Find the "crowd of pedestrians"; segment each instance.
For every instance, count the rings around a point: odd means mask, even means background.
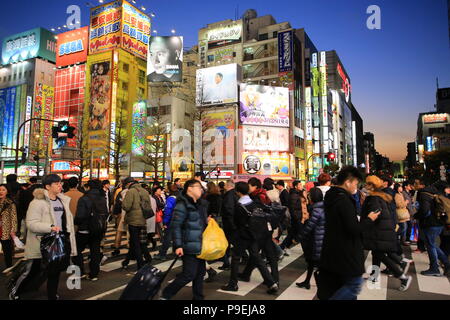
[[[197,258],[202,248],[202,235],[210,219],[215,219],[223,229],[229,245],[219,269],[229,271],[228,281],[220,288],[225,291],[239,291],[239,282],[249,282],[254,269],[260,273],[269,294],[277,294],[280,288],[279,262],[290,254],[289,249],[297,245],[301,246],[307,267],[306,279],[296,284],[300,290],[311,290],[311,278],[316,277],[318,299],[345,300],[357,299],[367,271],[364,264],[369,251],[372,257],[372,269],[366,281],[378,282],[381,263],[386,267],[380,271],[398,279],[398,290],[407,291],[413,278],[408,273],[412,260],[405,258],[404,249],[417,242],[417,252],[428,253],[430,268],[421,272],[426,276],[441,276],[440,265],[445,276],[449,276],[449,215],[450,186],[443,181],[428,186],[420,179],[394,184],[390,177],[370,175],[364,178],[358,169],[350,166],[342,168],[334,179],[326,173],[320,175],[317,182],[275,181],[269,178],[262,181],[255,177],[243,182],[206,182],[204,173],[196,173],[193,179],[183,183],[178,179],[164,186],[156,181],[150,185],[143,184],[130,177],[123,179],[113,187],[109,181],[91,180],[84,184],[74,177],[64,181],[54,173],[44,177],[40,183],[33,177],[28,183],[20,185],[15,175],[8,176],[7,184],[0,185],[0,239],[6,268],[12,268],[15,243],[20,237],[25,243],[25,260],[32,260],[31,273],[9,293],[11,299],[19,299],[28,280],[43,270],[40,243],[41,235],[53,232],[64,232],[69,235],[72,263],[80,268],[82,279],[96,281],[101,278],[100,265],[106,260],[104,240],[108,223],[114,224],[115,232],[112,257],[123,256],[122,267],[127,270],[130,260],[136,260],[138,270],[146,264],[171,259],[167,251],[182,258],[183,268],[173,281],[162,290],[161,299],[170,299],[191,281],[195,300],[204,300],[203,282],[215,282],[217,273],[209,264],[213,262]],[[57,292],[60,273],[46,273],[48,299],[59,299]],[[88,247],[89,251],[88,273],[82,254]],[[153,250],[160,249],[152,258],[149,246]],[[127,240],[128,246],[122,246],[124,236]]]

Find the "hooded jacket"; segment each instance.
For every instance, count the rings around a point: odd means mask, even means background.
[[[236,211],[236,207],[238,202],[238,197],[234,189],[232,189],[226,192],[225,192],[222,203],[222,209],[221,211],[223,227],[226,234],[230,234],[236,227],[234,221],[234,216]]]
[[[270,199],[269,198],[265,189],[259,188],[261,189],[257,189],[249,195],[253,201],[258,201],[263,204],[266,205],[270,205],[271,203]]]
[[[77,214],[74,219],[74,224],[78,226],[78,231],[89,231],[89,224],[92,212],[95,207],[96,209],[96,214],[98,214],[106,221],[108,214],[108,210],[106,200],[103,194],[97,189],[91,189],[84,195],[78,200],[77,207]]]
[[[139,183],[135,183],[129,187],[129,191],[126,194],[123,200],[122,205],[123,210],[126,212],[125,219],[125,223],[132,226],[138,227],[142,227],[146,226],[146,221],[143,215],[141,207],[141,199],[145,198],[149,199],[150,195]]]
[[[199,199],[195,204],[189,196],[182,194],[177,198],[177,202],[172,216],[171,227],[173,237],[173,241],[175,248],[183,248],[184,254],[196,255],[201,254],[203,233],[207,225],[207,205],[204,200]]]
[[[414,217],[419,220],[419,223],[422,228],[444,226],[446,223],[438,219],[435,214],[435,209],[436,211],[434,197],[431,195],[439,194],[439,190],[434,186],[432,185],[418,191],[417,200],[419,207]]]
[[[355,201],[347,191],[339,187],[332,186],[326,194],[324,199],[325,219],[325,232],[320,263],[320,269],[328,272],[332,274],[336,274],[342,277],[357,277],[362,275],[365,271],[364,263],[365,259],[362,238],[363,231],[370,227],[373,223],[369,218],[363,218],[359,221],[357,215]]]
[[[40,243],[42,236],[51,232],[51,226],[57,224],[47,189],[38,188],[33,193],[34,199],[30,204],[26,216],[26,220],[27,234],[25,250],[25,259],[41,259]],[[65,212],[66,229],[69,234],[70,232],[71,256],[77,256],[77,250],[75,236],[73,216],[70,211],[70,198],[61,193],[57,195],[63,205]]]
[[[389,206],[394,201],[391,196],[381,191],[374,191],[369,194],[364,203],[362,210],[361,218],[366,220],[369,213],[381,208],[381,212],[376,220],[372,223],[372,227],[363,233],[364,244],[364,248],[368,250],[375,250],[383,252],[397,252],[397,239],[395,230],[396,224],[393,220]]]
[[[299,191],[295,189],[291,189],[289,193],[289,206],[288,206],[291,217],[291,219],[295,219],[295,220],[303,223],[305,221],[309,218],[309,213],[308,215],[306,200],[302,195],[305,191]]]

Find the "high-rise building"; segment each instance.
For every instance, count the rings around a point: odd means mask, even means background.
[[[54,103],[54,86],[56,41],[54,33],[42,28],[37,28],[3,38],[2,55],[0,73],[0,113],[3,118],[3,123],[0,127],[0,160],[5,162],[4,175],[14,173],[15,169],[14,163],[17,134],[20,125],[31,118],[52,118]],[[37,167],[33,157],[38,156],[42,159],[48,159],[51,151],[51,134],[52,122],[32,121],[25,124],[19,134],[19,143],[18,148],[24,150],[19,152],[19,157],[21,164],[18,168],[18,175],[23,178],[37,175]]]

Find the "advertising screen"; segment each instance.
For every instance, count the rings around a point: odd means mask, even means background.
[[[289,127],[289,88],[254,85],[240,84],[240,108],[239,110],[241,123],[244,124],[285,127]]]
[[[147,69],[148,79],[149,82],[182,82],[183,51],[183,37],[173,36],[167,36],[163,37],[159,36],[150,38],[148,60],[148,65]]]
[[[235,24],[237,25],[222,27],[208,31],[208,49],[211,49],[219,47],[233,44],[241,42],[242,34],[242,24]]]
[[[17,93],[17,87],[11,87],[4,89],[0,89],[0,114],[2,114],[2,124],[0,124],[0,142],[3,146],[8,147],[12,147],[13,145],[14,128],[15,108]],[[11,151],[1,149],[1,157],[7,157],[11,155]]]
[[[145,126],[146,120],[147,106],[145,102],[140,102],[133,105],[132,124],[132,151],[133,155],[142,156],[144,155],[145,133]]]
[[[228,64],[226,65],[202,69],[197,70],[197,79],[196,77],[197,85],[196,91],[197,97],[197,106],[203,106],[219,104],[232,103],[237,102],[238,96],[237,88],[238,74],[238,69],[237,64]]]
[[[51,62],[55,62],[56,40],[54,34],[47,30],[42,28],[37,28],[17,34],[4,38],[2,48],[2,63],[4,65],[38,57],[41,57]]]
[[[437,114],[429,114],[423,115],[423,122],[424,124],[441,123],[446,123],[447,121],[447,114],[443,113],[440,114],[436,113]]]
[[[289,129],[287,128],[266,127],[260,126],[244,126],[242,130],[243,130],[243,146],[244,150],[249,151],[289,151]]]
[[[116,1],[91,9],[90,23],[89,52],[92,54],[116,47],[120,46],[121,40],[121,20],[122,16],[121,5],[121,1]]]
[[[252,174],[265,175],[284,177],[288,177],[290,172],[290,160],[289,153],[279,153],[257,152],[244,152],[242,156],[243,165],[244,173]]]
[[[107,144],[108,133],[110,122],[110,115],[112,80],[111,60],[108,61],[96,62],[90,65],[90,87],[88,101],[88,120],[89,148],[97,149],[104,148]]]
[[[57,41],[56,60],[56,66],[65,66],[80,63],[86,62],[88,51],[88,32],[89,34],[88,27],[84,27],[82,28],[60,34],[59,33]]]
[[[139,10],[127,2],[123,1],[122,46],[122,48],[139,57],[147,60],[151,23],[149,17]]]

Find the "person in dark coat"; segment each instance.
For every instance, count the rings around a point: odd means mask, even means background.
[[[174,210],[171,224],[173,240],[177,255],[182,257],[183,265],[182,272],[178,274],[175,280],[166,287],[163,291],[160,300],[166,300],[171,299],[179,290],[192,281],[193,296],[194,300],[204,300],[203,287],[203,279],[206,273],[206,266],[205,261],[196,257],[201,253],[202,245],[202,236],[210,217],[207,216],[207,204],[201,199],[203,190],[200,180],[189,180],[185,183],[183,192],[177,199],[177,203]]]
[[[310,202],[312,205],[312,213],[309,218],[305,223],[304,227],[300,228],[300,237],[306,261],[308,265],[307,275],[305,281],[295,284],[301,288],[310,289],[310,280],[313,274],[314,268],[318,266],[320,259],[325,231],[325,216],[322,190],[316,187],[310,190],[309,194]]]
[[[393,197],[382,191],[383,185],[383,181],[376,176],[368,176],[366,180],[366,189],[370,192],[365,201],[362,209],[361,218],[365,219],[370,212],[380,211],[378,218],[373,224],[371,228],[367,230],[363,233],[363,240],[365,249],[372,250],[373,264],[379,268],[382,261],[393,275],[401,281],[400,291],[406,291],[409,287],[412,280],[412,276],[406,276],[409,266],[409,261],[403,260],[400,256],[396,255],[397,249],[397,237],[395,229],[396,225],[392,218],[390,210],[390,203],[394,201]],[[378,281],[378,275],[374,269],[371,275],[370,280],[374,282]]]
[[[288,230],[288,234],[280,246],[284,250],[289,247],[293,245],[293,240],[297,239],[299,231],[299,226],[301,222],[303,214],[302,209],[302,194],[303,187],[300,181],[293,181],[293,187],[289,193],[289,197],[288,208],[290,213],[291,219],[291,226]]]
[[[434,196],[440,194],[444,194],[444,190],[439,190],[439,185],[433,185],[426,187],[423,179],[418,179],[416,182],[416,190],[418,190],[417,200],[419,203],[419,207],[417,212],[414,217],[419,221],[419,225],[422,231],[429,258],[429,269],[421,272],[422,275],[429,276],[439,276],[441,275],[438,264],[438,260],[440,260],[444,266],[444,274],[448,276],[450,275],[450,265],[449,258],[444,253],[436,244],[436,240],[444,230],[445,222],[437,217],[436,210],[436,205],[434,200]]]
[[[285,188],[285,184],[283,180],[279,180],[276,184],[276,187],[280,193],[280,201],[282,206],[288,207],[289,205],[289,193]]]
[[[366,229],[370,228],[378,217],[379,213],[371,212],[364,218],[358,219],[355,202],[352,195],[357,189],[358,183],[363,179],[357,167],[348,166],[341,169],[336,179],[337,185],[333,186],[327,192],[324,200],[325,218],[325,232],[318,273],[316,277],[318,288],[318,299],[345,300],[356,300],[363,282],[362,276],[365,271],[364,263],[365,259],[362,238],[362,234]]]
[[[33,194],[34,190],[38,187],[37,182],[37,178],[32,176],[29,180],[31,185],[27,188],[20,191],[18,197],[17,213],[18,225],[17,236],[20,237],[21,235],[21,226],[22,222],[26,217],[26,213],[30,204],[33,199]]]
[[[220,193],[219,187],[213,182],[207,182],[207,190],[205,195],[205,199],[208,203],[208,207],[207,211],[208,215],[214,218],[218,218],[221,216],[222,202],[222,197]],[[213,282],[218,273],[208,264],[207,267],[207,271],[208,277],[204,282]]]
[[[232,181],[228,181],[225,185],[225,192],[223,197],[221,213],[222,219],[222,226],[226,237],[229,244],[229,246],[223,259],[224,263],[219,269],[224,270],[229,269],[231,265],[230,262],[230,245],[234,243],[234,237],[236,229],[234,222],[234,216],[238,199],[238,197],[234,189],[234,184]]]
[[[87,184],[88,189],[87,193],[78,200],[77,207],[77,214],[74,219],[74,225],[77,226],[76,239],[78,253],[73,262],[80,268],[82,277],[86,277],[84,271],[83,252],[86,247],[89,247],[90,252],[89,273],[88,279],[92,281],[98,280],[98,275],[100,271],[100,264],[102,256],[100,245],[106,231],[98,233],[90,229],[90,219],[97,218],[101,219],[106,227],[106,220],[109,213],[105,196],[102,191],[103,187],[100,180],[90,180]],[[97,215],[100,217],[95,217]]]

